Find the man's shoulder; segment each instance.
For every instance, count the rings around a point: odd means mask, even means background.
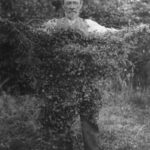
[[[88,25],[88,30],[90,33],[105,34],[111,32],[109,33],[113,33],[118,32],[118,30],[113,28],[108,28],[104,26],[101,25],[95,21],[94,21],[90,19],[87,19],[85,20]]]
[[[44,22],[42,26],[46,28],[47,27],[53,26],[57,24],[57,20],[59,19],[54,18],[49,20],[45,22]]]
[[[107,32],[107,28],[106,27],[99,24],[97,22],[90,19],[87,19],[85,20],[88,26],[89,33],[90,32],[98,32],[103,33]]]
[[[61,23],[64,22],[65,22],[65,18],[55,18],[51,19],[43,23],[41,27],[42,29],[42,31],[47,32],[49,34],[54,31],[57,30],[57,27],[60,26]]]
[[[48,26],[55,25],[56,25],[60,22],[66,21],[65,20],[64,16],[63,18],[54,18],[47,21],[42,25]]]

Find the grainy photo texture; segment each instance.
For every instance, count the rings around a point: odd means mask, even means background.
[[[150,2],[146,0],[61,0],[1,0],[0,3],[0,150],[150,150]]]

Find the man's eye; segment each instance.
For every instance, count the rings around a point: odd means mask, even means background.
[[[72,3],[70,2],[65,3],[68,5],[69,5]]]
[[[73,2],[73,4],[77,5],[78,3],[77,2]]]

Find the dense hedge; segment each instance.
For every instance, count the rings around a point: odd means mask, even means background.
[[[111,3],[103,5],[99,4],[92,4],[92,3],[84,9],[83,10],[81,14],[81,17],[85,18],[89,18],[89,17],[95,20],[101,25],[105,26],[106,27],[113,28],[111,27],[116,28],[120,28],[124,26],[128,26],[128,23],[129,19],[125,13],[117,8],[117,7],[113,5],[113,2],[109,2]]]
[[[79,113],[89,113],[87,111],[95,111],[95,107],[91,110],[87,108],[92,105],[91,100],[98,104],[100,100],[97,84],[99,80],[109,78],[123,73],[128,61],[128,52],[124,45],[124,41],[120,38],[114,38],[110,35],[106,35],[105,37],[86,37],[78,31],[69,30],[56,32],[51,35],[35,30],[22,24],[18,24],[5,20],[1,20],[0,25],[1,38],[0,43],[0,55],[1,59],[0,68],[0,77],[1,81],[8,81],[2,86],[2,90],[17,94],[25,94],[29,93],[36,94],[41,97],[44,97],[44,101],[41,107],[41,111],[37,119],[40,124],[41,137],[44,134],[45,142],[50,139],[51,143],[57,137],[50,136],[49,131],[52,127],[64,132],[68,122],[67,123],[68,118],[72,118],[75,111],[85,111]],[[4,144],[9,145],[8,137],[5,137],[2,142]],[[19,128],[13,131],[18,132],[24,125],[24,119],[22,125],[18,125]],[[40,137],[34,132],[32,132],[33,136]],[[23,138],[28,139],[28,136],[23,134]],[[19,116],[13,114],[12,119]],[[6,130],[6,134],[10,135]],[[80,107],[84,106],[84,108],[78,108]],[[4,125],[8,123],[5,121]],[[82,101],[84,105],[81,105]],[[11,123],[13,126],[14,122]],[[25,130],[27,130],[25,125]],[[32,142],[37,142],[36,140]],[[57,114],[59,114],[57,118]]]
[[[1,34],[0,39],[1,67],[0,65],[1,73],[0,79],[3,89],[13,91],[22,91],[23,93],[37,91],[41,88],[42,90],[43,86],[41,83],[45,84],[39,73],[45,74],[44,81],[46,79],[55,83],[56,77],[60,78],[62,83],[64,78],[70,78],[70,82],[75,82],[75,77],[79,79],[84,77],[88,80],[96,77],[103,78],[107,76],[112,76],[116,73],[123,77],[127,76],[124,71],[127,70],[129,75],[128,65],[131,61],[134,65],[134,76],[140,76],[144,81],[138,81],[143,83],[147,81],[146,75],[142,76],[144,71],[147,74],[146,70],[143,71],[144,66],[146,66],[150,59],[149,52],[149,45],[150,41],[149,30],[148,26],[144,27],[134,28],[129,29],[114,35],[109,34],[103,37],[85,37],[77,31],[59,31],[50,36],[42,32],[34,30],[27,26],[7,21],[1,20],[0,26],[0,30]],[[48,74],[52,74],[50,79],[45,73],[45,69]],[[72,74],[70,74],[68,68],[70,68]],[[41,70],[38,73],[37,69]]]
[[[134,65],[133,68],[132,82],[134,87],[140,87],[145,89],[146,88],[150,85],[150,77],[149,79],[150,74],[149,69],[150,71],[150,64],[149,66],[150,58],[150,27],[147,25],[140,26],[129,31],[125,38],[127,43],[129,44],[130,53],[129,55],[129,59],[133,64]]]
[[[88,111],[95,111],[95,106],[90,110],[87,108],[91,107],[91,100],[98,104],[100,101],[100,97],[97,85],[99,80],[122,75],[128,63],[128,52],[125,46],[124,40],[111,35],[107,35],[103,37],[87,37],[83,35],[78,31],[69,30],[65,31],[63,30],[55,32],[51,35],[35,30],[20,23],[19,24],[11,22],[7,20],[1,20],[0,25],[1,34],[0,47],[0,56],[1,58],[0,73],[1,82],[6,80],[7,81],[2,87],[2,89],[15,94],[23,94],[32,93],[44,98],[44,101],[42,105],[37,119],[40,124],[40,128],[42,141],[55,141],[55,134],[50,136],[49,130],[53,127],[56,130],[63,132],[68,125],[68,118],[72,119],[72,118],[76,111],[85,111],[78,113],[87,115]],[[18,132],[22,128],[27,131],[26,125],[24,128],[24,119],[22,125],[18,125],[19,128],[13,131]],[[2,142],[8,146],[10,144],[6,136]],[[34,131],[31,135],[39,137]],[[20,117],[13,114],[10,118]],[[28,139],[24,132],[23,134],[23,138]],[[25,115],[25,119],[29,119]],[[6,130],[6,134],[10,135]],[[12,121],[11,125],[15,124]],[[5,121],[4,125],[8,123]],[[83,106],[85,108],[79,108]],[[36,140],[32,142],[38,142]]]
[[[128,30],[114,35],[108,34],[102,37],[93,37],[95,36],[86,37],[77,31],[70,30],[66,31],[60,31],[56,32],[52,35],[47,35],[47,34],[33,29],[20,23],[19,24],[11,22],[7,20],[0,20],[0,61],[1,59],[0,68],[0,79],[2,84],[1,89],[11,93],[24,94],[30,93],[46,97],[42,103],[42,108],[40,114],[36,119],[40,124],[39,128],[35,132],[31,129],[33,132],[29,132],[25,122],[27,119],[30,123],[30,118],[26,117],[34,110],[32,103],[29,107],[29,112],[27,110],[23,117],[10,111],[10,114],[4,109],[3,113],[12,116],[3,122],[3,127],[13,119],[18,119],[20,124],[15,127],[15,122],[10,122],[10,123],[15,129],[12,135],[23,129],[32,134],[35,139],[33,139],[33,144],[35,141],[35,145],[32,145],[32,149],[36,149],[37,142],[43,146],[50,147],[52,143],[48,143],[45,141],[49,140],[49,128],[52,126],[64,130],[65,118],[63,122],[58,121],[59,117],[51,118],[52,112],[58,113],[65,117],[72,118],[72,111],[76,110],[83,99],[87,100],[96,100],[96,104],[98,104],[100,99],[97,84],[99,80],[117,77],[125,78],[128,69],[132,68],[132,62],[136,67],[141,63],[141,59],[146,62],[149,60],[149,30],[144,29],[140,30],[132,30],[133,32]],[[12,133],[8,130],[1,130],[2,134],[9,134],[0,141],[4,146],[13,143],[13,139],[17,141],[18,137],[11,137],[10,141],[8,139]],[[23,135],[19,135],[22,139],[23,143],[29,143],[28,138],[29,138],[24,131]],[[58,112],[58,107],[59,105],[62,109],[67,108],[70,109],[63,114],[64,111],[59,108]],[[145,43],[139,43],[139,41],[145,39]],[[146,56],[141,49],[141,48],[146,50]],[[37,140],[40,139],[45,144],[42,144]],[[35,123],[29,127],[34,128]],[[3,114],[1,121],[5,118]],[[38,105],[36,109],[40,108]],[[139,45],[143,46],[140,48]],[[44,137],[43,139],[42,133]]]
[[[44,90],[47,85],[50,89],[50,85],[57,85],[61,83],[61,85],[67,84],[70,85],[76,85],[82,79],[89,81],[94,78],[103,78],[107,76],[112,76],[118,73],[122,73],[125,66],[126,66],[128,50],[127,50],[123,41],[121,38],[112,38],[112,36],[108,35],[102,38],[84,37],[81,33],[73,31],[59,31],[50,36],[44,33],[40,32],[36,32],[29,28],[20,24],[15,24],[5,21],[0,24],[1,34],[1,41],[0,45],[1,49],[1,81],[6,80],[4,79],[9,78],[9,83],[19,89],[25,90],[25,89],[35,89],[34,84],[38,83],[38,87],[44,88]]]

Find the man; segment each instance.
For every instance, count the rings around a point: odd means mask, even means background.
[[[114,29],[110,29],[100,25],[97,23],[89,19],[85,19],[85,20],[79,17],[80,12],[83,4],[83,0],[64,0],[63,3],[63,7],[65,15],[65,17],[63,18],[57,19],[53,19],[45,23],[44,24],[42,28],[43,31],[49,33],[47,34],[52,34],[53,32],[58,30],[61,29],[76,29],[80,31],[86,35],[87,36],[91,34],[95,34],[102,35],[108,32],[114,32],[118,31]],[[94,95],[90,95],[91,99],[91,101],[89,102],[83,100],[82,104],[81,102],[80,105],[80,116],[82,132],[83,137],[84,145],[85,150],[99,150],[98,141],[98,126],[96,122],[95,115],[95,107],[96,107],[93,101],[94,97],[97,97]],[[70,145],[68,147],[66,143],[65,150],[70,150],[72,149]],[[61,147],[63,146],[60,143]],[[71,130],[71,127],[70,129],[67,130]]]
[[[98,23],[92,20],[88,19],[83,19],[79,17],[80,12],[83,4],[83,0],[63,0],[63,7],[65,15],[65,17],[60,19],[53,19],[45,23],[44,24],[42,28],[44,29],[42,30],[50,34],[51,32],[62,28],[65,29],[71,28],[73,29],[77,29],[84,33],[85,35],[94,34],[98,35],[102,35],[108,32],[114,32],[119,31],[113,28],[107,28],[98,24]]]

